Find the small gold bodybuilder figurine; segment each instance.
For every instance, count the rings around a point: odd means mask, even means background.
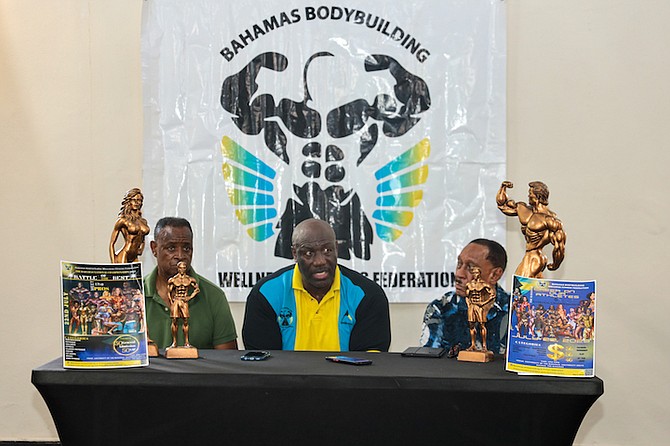
[[[200,291],[199,287],[195,279],[186,274],[187,266],[185,262],[179,262],[177,266],[178,270],[177,274],[169,279],[167,285],[167,293],[170,309],[172,322],[171,326],[173,342],[166,350],[166,358],[198,358],[197,348],[190,345],[188,336],[189,330],[189,306],[188,302],[196,296]],[[177,339],[179,319],[183,319],[183,329],[185,345],[182,347],[177,346]],[[189,296],[189,288],[193,288],[193,290]]]
[[[472,267],[473,280],[466,285],[466,301],[468,308],[468,320],[471,339],[471,346],[466,350],[475,351],[488,351],[487,344],[487,332],[486,325],[488,313],[495,301],[496,295],[495,289],[481,279],[481,270],[477,267]],[[482,350],[478,350],[476,346],[477,323],[480,326]]]
[[[493,361],[493,352],[489,351],[487,347],[487,332],[486,325],[488,313],[495,302],[496,296],[496,289],[481,279],[481,272],[480,268],[472,266],[471,271],[473,279],[466,284],[466,297],[468,321],[471,340],[471,345],[465,350],[459,351],[458,360],[476,362],[488,362]],[[481,337],[481,349],[477,348],[476,340],[477,336],[477,325],[479,325]]]
[[[564,259],[566,238],[562,223],[548,207],[549,189],[544,183],[537,181],[529,183],[529,203],[515,202],[507,197],[506,189],[514,187],[512,183],[504,180],[497,194],[496,199],[498,207],[506,216],[518,216],[521,226],[521,231],[526,240],[526,252],[515,272],[516,275],[531,278],[541,278],[545,267],[552,271],[558,269]],[[543,254],[542,249],[549,244],[553,245],[553,263],[547,264],[547,257]]]
[[[110,260],[114,263],[128,263],[137,262],[144,249],[145,243],[144,241],[145,237],[150,231],[147,221],[142,216],[143,194],[139,188],[133,188],[127,192],[122,202],[121,208],[111,236],[109,248]],[[115,246],[120,233],[122,234],[125,242],[122,248],[117,253]]]

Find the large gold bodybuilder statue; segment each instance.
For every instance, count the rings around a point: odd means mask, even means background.
[[[177,274],[169,279],[167,285],[167,295],[169,300],[172,323],[171,327],[173,340],[172,344],[167,349],[177,348],[177,343],[178,323],[179,319],[183,319],[183,328],[185,344],[184,348],[194,348],[190,345],[188,336],[189,328],[188,320],[190,316],[188,302],[196,296],[200,291],[199,287],[195,279],[186,274],[187,266],[185,262],[179,262],[177,266],[178,270]],[[192,292],[189,296],[189,288],[193,288]]]
[[[496,196],[497,206],[507,216],[518,216],[521,226],[521,231],[526,240],[526,252],[515,272],[516,275],[531,278],[541,278],[545,267],[552,271],[558,269],[564,259],[566,238],[562,223],[548,207],[549,190],[544,183],[537,181],[529,183],[529,203],[515,202],[507,197],[506,189],[514,187],[512,183],[504,180]],[[547,264],[547,257],[543,254],[542,249],[549,244],[553,245],[553,263]]]
[[[496,294],[496,289],[481,279],[481,270],[477,267],[472,267],[471,271],[474,279],[466,284],[466,297],[468,320],[471,339],[471,346],[466,350],[471,351],[488,351],[487,344],[487,332],[486,325],[488,313],[495,302]],[[482,349],[477,349],[476,342],[477,324],[480,325]]]
[[[143,194],[139,188],[133,188],[127,192],[122,202],[121,209],[112,233],[109,248],[110,260],[114,263],[128,263],[137,262],[144,249],[145,243],[144,238],[150,231],[147,221],[142,216]],[[122,234],[125,241],[123,246],[117,253],[115,245],[120,233]]]

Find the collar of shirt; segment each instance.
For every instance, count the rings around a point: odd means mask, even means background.
[[[292,287],[295,291],[295,295],[306,296],[313,298],[309,293],[304,287],[301,273],[297,264],[296,264],[294,268],[294,272],[292,282]],[[339,293],[340,287],[340,270],[338,265],[336,268],[333,283],[328,291],[324,295],[321,301],[323,303],[334,295],[336,291]]]

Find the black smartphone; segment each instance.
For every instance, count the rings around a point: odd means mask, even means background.
[[[269,352],[267,351],[250,351],[241,356],[240,360],[247,361],[259,361],[264,360],[271,356]]]
[[[355,365],[368,365],[372,364],[372,360],[368,359],[351,357],[345,356],[328,356],[324,359],[334,362]]]
[[[438,358],[444,355],[446,349],[439,347],[440,348],[422,347],[409,347],[401,353],[402,356],[417,357],[423,357]]]

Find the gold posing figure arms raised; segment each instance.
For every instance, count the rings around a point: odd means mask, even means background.
[[[541,278],[545,267],[555,271],[563,261],[565,253],[566,234],[563,230],[562,222],[557,218],[555,213],[549,209],[548,204],[549,190],[544,183],[537,181],[529,183],[528,204],[523,202],[516,202],[508,198],[506,189],[514,187],[512,183],[504,180],[496,196],[498,208],[507,216],[517,216],[521,225],[521,231],[526,241],[526,252],[522,261],[515,272],[516,275],[533,278]],[[553,263],[547,265],[547,259],[541,250],[548,244],[553,245]]]

